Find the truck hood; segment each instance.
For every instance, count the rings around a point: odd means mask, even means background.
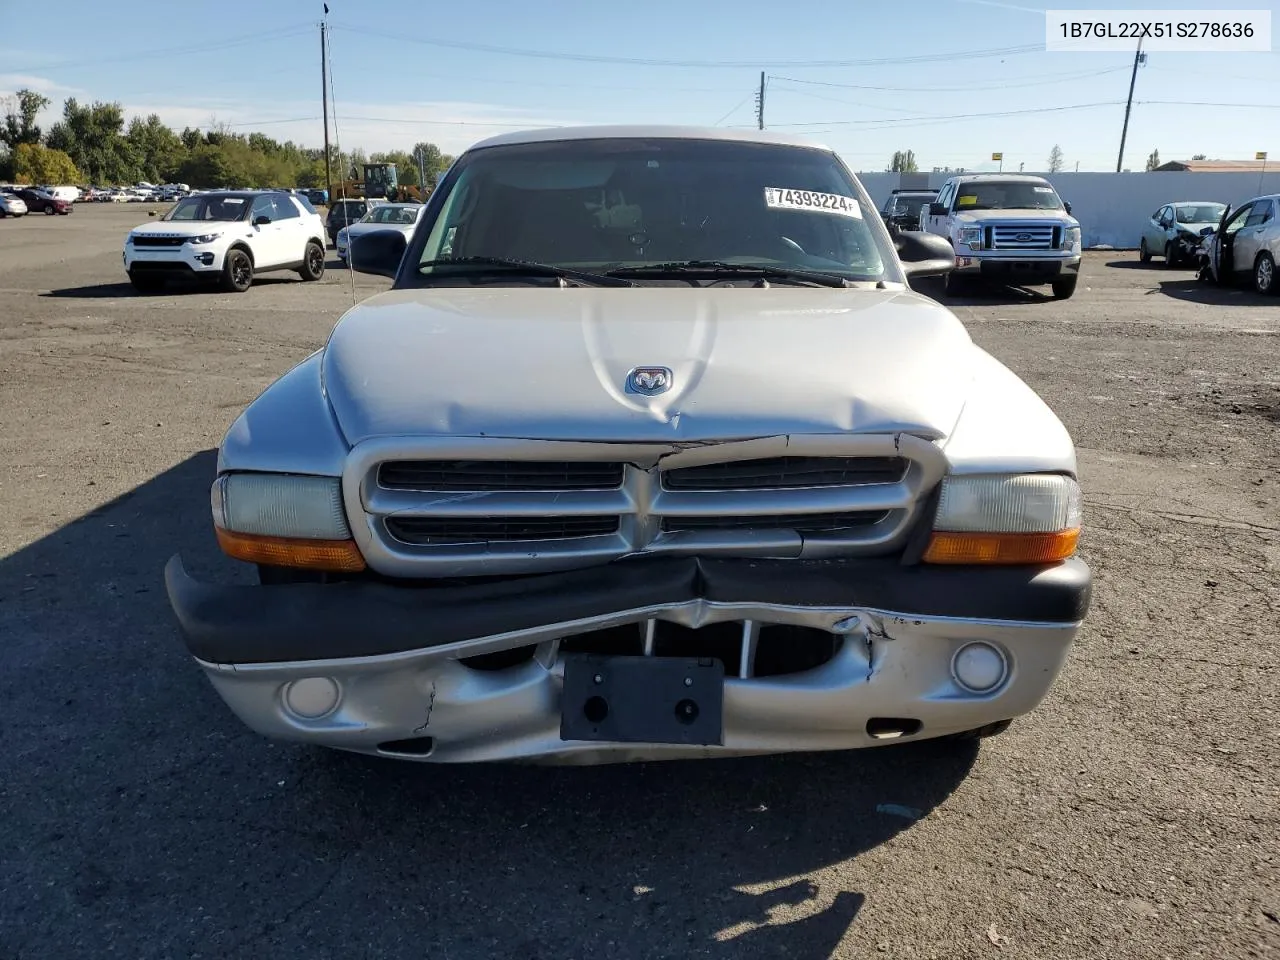
[[[376,436],[478,436],[598,441],[661,442],[735,439],[798,433],[907,432],[933,440],[949,435],[962,409],[971,378],[969,356],[978,349],[954,314],[932,301],[903,289],[721,288],[452,288],[394,291],[373,297],[350,310],[333,329],[321,363],[325,391],[345,438],[352,445]],[[634,367],[666,367],[672,371],[672,388],[652,398],[625,391],[628,374]]]
[[[988,223],[1006,221],[1032,222],[1041,220],[1056,223],[1063,223],[1069,226],[1079,226],[1079,221],[1062,210],[1040,210],[1030,209],[1022,210],[998,209],[956,212],[955,219],[957,223],[964,224]]]

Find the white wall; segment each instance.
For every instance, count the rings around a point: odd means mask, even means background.
[[[1280,166],[1274,172],[1270,170],[1261,179],[1258,173],[1156,172],[1120,173],[1036,173],[1052,182],[1062,198],[1072,204],[1072,215],[1081,222],[1083,243],[1086,247],[1109,246],[1119,249],[1137,249],[1143,223],[1163,204],[1178,201],[1218,201],[1234,206],[1259,195],[1280,193]],[[871,172],[857,175],[879,208],[900,181],[897,173]],[[949,178],[947,173],[929,174],[930,187],[936,189]]]

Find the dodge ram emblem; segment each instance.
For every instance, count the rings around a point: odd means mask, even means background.
[[[1033,239],[1032,235],[1025,233],[1016,235],[1015,240],[1018,242],[1027,242]]]
[[[638,367],[631,370],[626,379],[626,388],[628,392],[649,396],[659,395],[670,389],[672,382],[672,371],[665,367]]]

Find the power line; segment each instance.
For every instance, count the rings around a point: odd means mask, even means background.
[[[68,69],[85,66],[126,62],[185,54],[192,54],[222,50],[263,41],[276,41],[303,34],[311,29],[310,22],[289,26],[284,26],[268,30],[259,30],[252,33],[233,36],[220,41],[216,40],[170,48],[150,48],[98,58],[85,58],[21,67],[10,68],[8,72],[47,71],[57,69]]]
[[[759,68],[827,68],[921,63],[1009,56],[1043,51],[1043,44],[1037,44],[939,54],[924,54],[901,57],[870,59],[796,61],[726,61],[638,58],[559,52],[506,47],[460,41],[406,36],[348,24],[338,24],[330,28],[414,44],[512,56],[580,62],[638,66],[696,68],[729,68],[736,69]]]
[[[853,120],[833,120],[780,124],[774,125],[785,127],[825,126],[893,126],[921,121],[928,123],[968,119],[988,118],[1069,111],[1107,106],[1121,105],[1125,101],[1102,101],[1099,102],[981,113],[959,114],[943,116],[924,116],[895,119]]]
[[[714,123],[713,126],[718,126],[734,114],[754,98],[755,94],[747,96],[723,116]]]
[[[855,84],[801,79],[774,75],[770,77],[770,81],[783,81],[796,84],[886,92],[936,92],[967,93],[974,90],[997,89],[1006,89],[1015,84],[1019,87],[1045,85],[1093,76],[1099,76],[1127,70],[1129,66],[1120,66],[1103,70],[1073,71],[1068,73],[1037,75],[1046,79],[1036,80],[1032,78],[1012,77],[1001,82],[989,84],[972,84],[966,83],[962,85],[910,87]]]

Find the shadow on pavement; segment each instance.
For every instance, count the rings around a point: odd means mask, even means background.
[[[14,956],[348,955],[351,944],[379,957],[729,957],[828,956],[854,924],[865,897],[834,872],[807,879],[888,841],[945,800],[969,772],[977,753],[975,745],[927,743],[848,753],[604,767],[434,766],[385,761],[267,741],[240,726],[185,654],[162,588],[162,563],[180,550],[193,574],[252,581],[252,574],[218,555],[210,529],[208,487],[215,470],[215,452],[206,450],[0,561],[0,724],[6,739],[0,765],[0,940]]]
[[[175,280],[154,291],[142,292],[135,290],[128,281],[67,288],[54,289],[39,295],[46,298],[61,298],[84,299],[135,297],[139,298],[181,294],[234,295],[222,290],[212,281],[206,282]],[[255,287],[266,287],[276,285],[306,282],[296,275],[282,272],[255,276],[248,293]]]
[[[1209,305],[1226,306],[1263,306],[1274,305],[1280,302],[1277,298],[1263,296],[1242,286],[1220,286],[1210,282],[1198,281],[1193,274],[1190,278],[1160,281],[1157,289],[1149,290],[1149,294],[1158,293],[1185,301]]]

